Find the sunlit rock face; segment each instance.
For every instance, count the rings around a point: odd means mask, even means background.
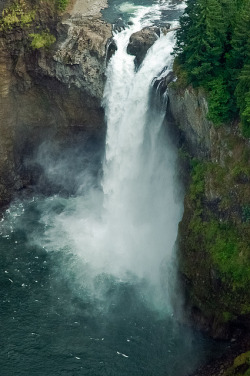
[[[101,20],[99,15],[84,17],[80,15],[65,16],[59,24],[56,16],[44,11],[42,22],[50,25],[50,29],[57,37],[57,42],[48,50],[31,51],[25,31],[12,29],[0,38],[0,71],[1,75],[0,90],[1,105],[0,110],[0,130],[1,134],[0,145],[0,205],[7,204],[15,191],[30,184],[34,179],[34,171],[25,161],[35,153],[40,144],[47,140],[53,139],[58,143],[73,143],[83,137],[81,133],[88,135],[94,133],[103,138],[105,134],[104,117],[101,102],[105,81],[106,53],[106,44],[111,35],[111,26]]]

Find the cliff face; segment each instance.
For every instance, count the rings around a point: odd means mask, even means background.
[[[250,142],[240,136],[238,124],[224,125],[217,129],[206,119],[207,105],[204,94],[200,91],[196,91],[191,87],[180,89],[174,82],[169,88],[169,108],[175,121],[182,133],[184,155],[189,155],[184,165],[189,169],[190,179],[185,201],[184,215],[179,227],[179,248],[180,270],[183,276],[188,306],[191,307],[191,313],[199,328],[209,331],[214,337],[227,338],[232,335],[234,326],[250,328],[250,294],[249,290],[250,280]]]
[[[193,156],[204,158],[209,158],[211,154],[213,142],[213,137],[215,137],[215,132],[211,122],[206,118],[207,110],[208,112],[207,103],[204,95],[201,90],[196,92],[190,87],[185,89],[176,91],[173,86],[170,85],[168,89],[170,101],[169,100],[170,111],[174,117],[176,123],[185,136],[185,145]]]
[[[24,160],[31,157],[42,142],[53,139],[56,144],[63,143],[67,145],[83,135],[95,134],[103,138],[105,129],[103,111],[101,105],[101,99],[105,81],[106,49],[106,44],[111,35],[111,26],[103,22],[99,16],[91,16],[87,18],[80,15],[66,16],[61,20],[56,12],[45,2],[37,12],[37,21],[26,27],[21,27],[17,25],[9,29],[0,31],[0,128],[0,206],[8,203],[14,192],[29,184],[34,173],[25,167]],[[48,48],[32,49],[30,35],[41,27],[57,37],[57,42]]]

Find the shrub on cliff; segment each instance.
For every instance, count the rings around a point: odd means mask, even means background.
[[[51,34],[47,31],[44,31],[40,33],[32,33],[28,35],[32,38],[31,47],[34,49],[47,48],[55,42],[56,40],[55,36]]]

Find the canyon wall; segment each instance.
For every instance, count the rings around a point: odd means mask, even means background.
[[[180,88],[177,81],[169,85],[169,110],[179,130],[182,142],[180,155],[182,159],[184,168],[183,173],[188,176],[187,193],[185,199],[183,218],[179,226],[178,240],[180,268],[187,299],[187,307],[191,307],[191,315],[199,328],[207,331],[215,337],[220,338],[229,338],[233,335],[235,327],[244,329],[250,329],[250,294],[249,290],[250,276],[249,246],[250,242],[250,142],[242,137],[238,122],[215,128],[206,116],[208,108],[205,95],[202,90],[196,90],[191,87]]]
[[[36,173],[31,165],[27,166],[26,160],[31,159],[41,144],[47,140],[54,140],[55,145],[68,145],[93,135],[104,140],[105,132],[104,115],[101,104],[105,80],[106,56],[106,45],[111,35],[111,26],[102,21],[100,15],[88,15],[88,17],[78,14],[59,16],[57,11],[45,2],[41,8],[36,8],[37,16],[37,21],[25,27],[18,25],[0,31],[0,130],[0,206],[8,203],[15,192],[30,185]],[[36,32],[37,28],[48,31],[57,39],[51,46],[43,48],[32,48],[30,35]]]

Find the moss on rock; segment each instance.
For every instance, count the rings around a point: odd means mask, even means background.
[[[226,370],[223,374],[222,376],[250,376],[250,351],[243,353],[238,356],[234,359],[233,365]]]

